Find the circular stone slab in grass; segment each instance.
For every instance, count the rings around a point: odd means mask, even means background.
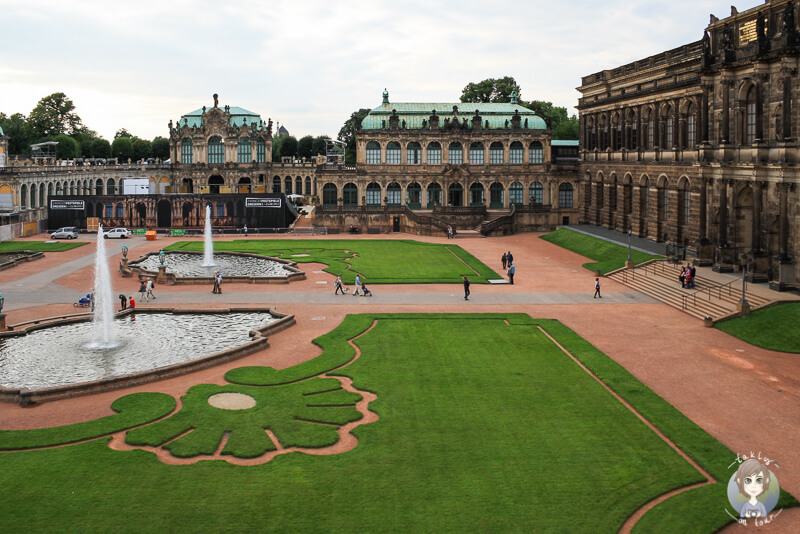
[[[220,409],[231,410],[242,410],[251,408],[256,405],[256,400],[252,397],[248,395],[240,393],[232,393],[221,393],[213,395],[208,398],[208,403],[212,406]]]

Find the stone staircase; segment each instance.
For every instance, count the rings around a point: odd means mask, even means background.
[[[681,266],[672,264],[665,260],[654,260],[631,269],[621,269],[608,274],[607,277],[700,319],[711,317],[715,322],[737,313],[737,304],[741,298],[741,279],[722,278],[711,278],[712,272],[708,269],[698,269],[695,289],[682,289],[678,278]],[[748,283],[746,297],[752,309],[759,308],[773,301],[766,296],[760,295],[761,291],[753,291],[752,286]]]

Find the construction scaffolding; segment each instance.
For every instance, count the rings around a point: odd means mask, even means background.
[[[326,164],[345,164],[345,151],[346,143],[335,139],[326,138]]]

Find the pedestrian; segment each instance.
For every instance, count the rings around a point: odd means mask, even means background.
[[[593,299],[594,298],[602,298],[601,294],[600,293],[600,286],[599,277],[598,279],[597,277],[594,285],[595,291]]]
[[[359,295],[359,291],[361,287],[361,277],[360,273],[357,273],[355,280],[355,287],[353,295],[355,295],[353,296]]]
[[[135,310],[136,304],[134,299],[133,296],[129,296],[128,299],[129,304],[128,307],[133,310]]]
[[[693,278],[691,274],[691,270],[687,270],[685,273],[685,288],[690,290],[693,286]]]
[[[91,311],[94,312],[96,303],[95,300],[95,295],[93,289],[90,293],[89,297],[91,306]]]
[[[150,300],[147,296],[147,285],[145,280],[141,280],[139,291],[139,299]]]
[[[696,280],[696,267],[697,266],[693,265],[690,267],[691,279],[691,286],[693,290],[695,288]]]
[[[366,284],[363,284],[362,282],[361,288],[363,292],[363,296],[373,296],[371,291],[367,288]]]
[[[507,266],[509,266],[513,264],[513,256],[511,252],[512,251],[508,251],[506,260],[507,262]]]
[[[340,275],[337,275],[337,277],[334,283],[335,287],[335,295],[339,293],[341,290],[341,294],[345,295],[345,289],[343,286],[342,280]]]
[[[451,225],[448,225],[447,228],[447,235],[448,239],[452,239],[453,237],[453,230]]]
[[[462,275],[464,288],[464,298],[465,300],[469,300],[470,290],[470,282],[467,276],[466,275]]]
[[[147,281],[147,290],[146,297],[156,299],[156,297],[153,293],[154,285],[155,285],[152,279],[153,278],[148,278]]]
[[[681,284],[681,288],[685,288],[686,274],[686,268],[682,266],[681,271],[679,276],[679,280]]]
[[[502,260],[502,264],[504,271],[507,267],[507,253],[504,252],[501,259]]]
[[[212,293],[216,294],[220,293],[219,280],[218,276],[219,272],[220,271],[215,271],[213,274],[213,284]]]
[[[127,307],[127,299],[125,295],[123,294],[119,294],[119,298],[121,305],[121,310],[119,311],[125,310]]]
[[[243,233],[246,238],[248,234],[248,229],[247,225],[244,225],[243,229]]]
[[[220,272],[216,270],[216,283],[217,293],[220,294],[222,293],[221,286],[223,278]]]
[[[512,286],[514,283],[515,265],[511,264],[510,264],[507,273],[508,271],[509,282]]]

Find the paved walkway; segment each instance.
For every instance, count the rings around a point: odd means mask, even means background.
[[[565,226],[565,228],[598,238],[627,247],[629,237],[627,233],[590,224],[579,224],[575,225]],[[660,243],[652,240],[632,235],[630,237],[631,249],[650,254],[661,255],[665,255],[666,249],[665,243]]]

